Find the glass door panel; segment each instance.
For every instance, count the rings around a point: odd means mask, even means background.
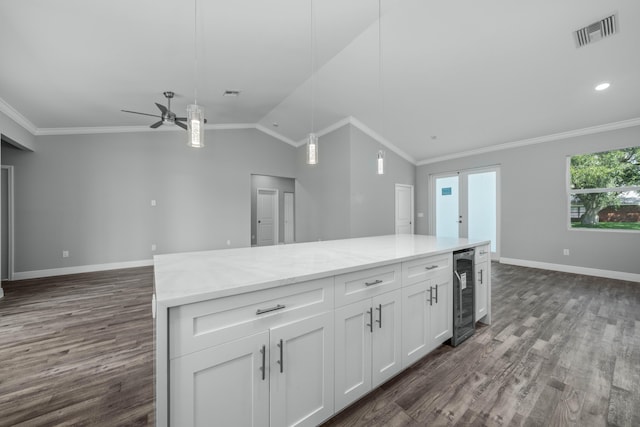
[[[435,222],[436,226],[435,235],[441,237],[459,237],[459,185],[458,187],[459,179],[457,175],[452,176],[438,177],[435,181]]]
[[[468,237],[473,239],[486,240],[491,240],[491,252],[496,252],[496,226],[497,222],[496,213],[496,171],[488,171],[490,172],[472,173],[468,173],[468,216]]]

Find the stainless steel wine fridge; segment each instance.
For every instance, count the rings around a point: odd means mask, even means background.
[[[475,333],[475,305],[474,260],[474,249],[471,248],[453,252],[453,257],[453,326],[453,335],[451,339],[451,345],[455,347]]]

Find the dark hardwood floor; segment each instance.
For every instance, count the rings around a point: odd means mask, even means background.
[[[497,264],[493,263],[493,325],[481,327],[474,336],[455,349],[443,346],[329,421],[324,426],[436,426],[440,425],[613,426],[640,426],[640,284]],[[152,267],[3,283],[5,298],[0,300],[0,426],[102,425],[106,426],[153,425],[153,343],[150,298],[152,291]]]

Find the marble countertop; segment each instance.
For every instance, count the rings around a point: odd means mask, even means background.
[[[310,280],[393,263],[423,256],[438,254],[487,243],[487,241],[404,234],[270,246],[158,255],[154,256],[155,294],[157,303],[170,307]]]

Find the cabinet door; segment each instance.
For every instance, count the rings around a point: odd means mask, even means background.
[[[430,328],[430,343],[428,351],[430,351],[438,346],[448,339],[452,337],[453,327],[451,288],[452,288],[452,279],[448,276],[442,276],[432,281],[432,301],[429,306],[430,312],[429,320]]]
[[[403,368],[409,366],[428,353],[429,337],[429,304],[430,296],[429,289],[431,284],[430,280],[422,282],[402,289],[402,364]]]
[[[377,296],[372,299],[372,305],[374,322],[373,327],[371,356],[372,364],[372,387],[375,387],[393,376],[401,370],[401,361],[402,357],[401,344],[401,291],[398,290]]]
[[[335,309],[335,411],[339,411],[371,390],[371,344],[373,315],[370,298],[366,300]]]
[[[476,274],[475,281],[475,320],[477,321],[487,315],[487,283],[489,279],[488,276],[488,261],[484,261],[476,264],[475,267]]]
[[[170,391],[170,426],[228,426],[232,425],[253,426],[269,426],[269,354],[269,332],[264,332],[174,359],[170,361],[171,384]]]
[[[271,329],[270,334],[270,366],[271,370],[270,385],[270,405],[271,427],[282,426],[315,426],[333,414],[334,402],[333,394],[334,388],[334,343],[333,313],[329,312]]]

